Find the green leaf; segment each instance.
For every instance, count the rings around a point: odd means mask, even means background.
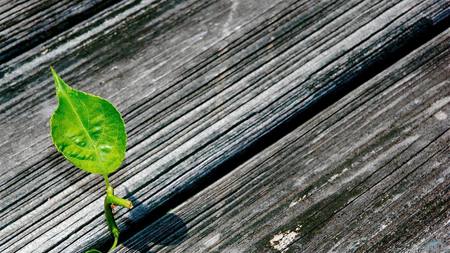
[[[89,250],[84,253],[103,253],[101,251],[94,249],[89,249]]]
[[[53,142],[58,150],[67,159],[77,167],[88,172],[98,174],[107,175],[117,170],[125,158],[126,142],[126,135],[124,122],[120,114],[110,102],[97,96],[76,90],[67,85],[59,76],[53,68],[51,68],[56,87],[56,91],[59,104],[51,118],[51,134]]]

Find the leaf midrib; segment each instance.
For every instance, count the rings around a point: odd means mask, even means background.
[[[60,90],[62,96],[65,97],[68,102],[69,106],[70,104],[71,109],[74,113],[75,114],[78,121],[81,126],[82,129],[86,135],[91,145],[94,149],[97,159],[100,159],[100,154],[94,141],[90,135],[88,131],[83,123],[74,106],[69,96],[66,92],[65,90]],[[68,87],[69,89],[71,88],[69,87]]]

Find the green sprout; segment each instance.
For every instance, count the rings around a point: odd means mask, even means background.
[[[112,206],[120,206],[131,209],[132,205],[131,201],[119,197],[114,194],[114,190],[109,182],[108,175],[116,171],[122,163],[125,157],[126,143],[127,139],[124,122],[120,114],[117,110],[110,102],[103,98],[74,89],[68,85],[63,81],[52,67],[50,66],[56,88],[56,92],[58,100],[58,106],[51,118],[50,123],[52,140],[58,151],[68,160],[77,167],[89,173],[102,175],[105,181],[106,187],[106,196],[104,202],[105,215],[108,227],[114,238],[114,241],[110,251],[114,249],[117,245],[119,237],[119,231],[112,212]],[[100,252],[99,250],[92,249],[86,253]]]

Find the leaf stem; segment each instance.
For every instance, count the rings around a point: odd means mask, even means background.
[[[108,175],[103,175],[105,181],[106,187],[107,188],[111,187],[110,186]]]
[[[107,220],[108,227],[113,236],[115,240],[118,239],[120,231],[119,230],[115,221],[112,211],[111,205],[107,200],[107,198],[106,197],[104,203],[106,222]]]
[[[113,244],[110,249],[109,251],[110,251],[114,250],[117,246],[118,242],[118,237],[115,237],[114,240]]]
[[[114,195],[107,195],[108,202],[112,204],[124,207],[130,209],[133,207],[132,202],[126,199],[121,198]]]
[[[111,251],[116,248],[117,244],[118,244],[119,234],[120,232],[114,218],[111,205],[117,205],[130,209],[133,207],[132,202],[126,199],[121,198],[114,195],[114,190],[109,181],[108,175],[103,175],[105,181],[106,189],[106,194],[104,202],[105,215],[108,227],[110,231],[114,238],[114,242],[109,251]]]

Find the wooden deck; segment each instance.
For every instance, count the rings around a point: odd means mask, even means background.
[[[104,1],[0,0],[0,252],[82,252],[93,247],[106,251],[112,240],[104,220],[103,211],[104,184],[101,177],[87,174],[75,168],[56,152],[49,135],[49,117],[57,105],[49,65],[53,65],[66,82],[79,89],[107,98],[115,104],[124,117],[128,136],[127,156],[123,166],[110,178],[117,194],[131,199],[136,207],[131,210],[118,209],[115,214],[121,233],[120,252],[450,252],[450,3],[446,0],[338,0],[334,1],[278,0],[178,0]]]

